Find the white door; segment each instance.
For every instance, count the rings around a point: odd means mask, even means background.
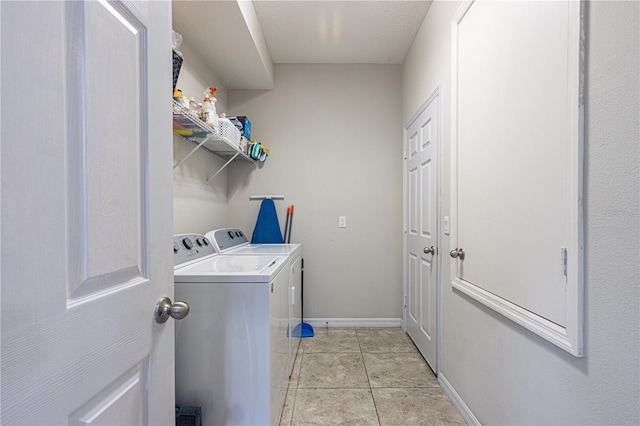
[[[1,421],[2,425],[174,424],[174,321],[159,325],[154,319],[154,308],[160,296],[173,296],[172,261],[172,154],[169,94],[171,87],[171,3],[132,1],[120,3],[100,1],[0,2],[1,34],[1,162],[2,255],[1,322]]]
[[[582,356],[583,274],[582,161],[583,109],[584,4],[572,1],[528,2],[526,8],[519,2],[476,2],[464,2],[454,16],[452,28],[452,62],[451,209],[451,263],[451,283],[454,288],[576,356]]]
[[[405,130],[406,165],[405,170],[405,215],[406,237],[405,260],[405,317],[407,332],[433,370],[437,373],[438,314],[439,276],[438,194],[439,146],[439,102],[437,92],[416,115]]]

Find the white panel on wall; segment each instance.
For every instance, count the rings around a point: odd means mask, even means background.
[[[577,356],[582,356],[582,210],[581,197],[582,151],[581,128],[582,124],[581,73],[581,6],[579,2],[471,2],[463,4],[454,19],[452,27],[452,78],[453,94],[451,195],[452,211],[452,248],[464,249],[464,258],[453,262],[452,281],[453,286]]]

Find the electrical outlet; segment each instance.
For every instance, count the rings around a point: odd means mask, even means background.
[[[339,216],[339,228],[346,228],[346,217],[344,216]]]

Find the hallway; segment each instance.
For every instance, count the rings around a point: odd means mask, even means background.
[[[439,385],[436,378],[408,336],[400,328],[317,328],[315,337],[302,339],[289,387],[280,425],[340,424],[345,425],[440,425],[465,424],[463,419]]]

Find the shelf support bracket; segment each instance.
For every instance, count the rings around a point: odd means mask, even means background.
[[[232,156],[219,170],[209,177],[207,179],[207,184],[225,168],[232,162],[234,161],[239,154],[239,152],[238,152]]]
[[[208,139],[208,137],[207,137],[202,140],[202,141],[198,143],[196,147],[195,147],[185,156],[173,166],[173,169],[177,168],[180,165],[198,150]]]

